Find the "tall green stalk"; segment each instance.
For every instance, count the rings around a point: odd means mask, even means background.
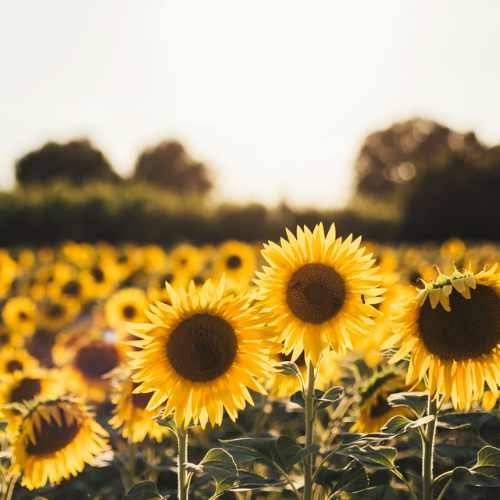
[[[304,395],[305,401],[305,425],[306,423],[305,447],[310,446],[313,442],[315,410],[314,409],[314,401],[315,369],[311,362],[308,364],[306,391]],[[304,460],[304,500],[311,500],[313,484],[312,479],[312,455],[308,455]]]
[[[181,425],[178,429],[177,433],[178,443],[178,500],[188,500],[188,495],[189,485],[187,472],[183,466],[187,462],[188,446],[188,430]]]
[[[437,397],[433,402],[431,394],[429,395],[428,408],[428,415],[433,415],[435,418],[427,424],[425,432],[422,441],[423,446],[422,463],[423,493],[422,500],[432,500],[433,463],[435,438],[437,418],[438,411],[437,408]]]

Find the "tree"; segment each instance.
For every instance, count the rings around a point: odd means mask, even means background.
[[[121,179],[114,171],[102,152],[94,147],[88,139],[81,139],[62,144],[54,142],[48,142],[38,150],[29,153],[16,162],[15,173],[17,182],[22,186],[35,185],[44,185],[59,181],[63,181],[79,186],[89,181],[97,181],[116,182]]]
[[[209,173],[205,165],[193,160],[180,142],[173,140],[166,140],[156,146],[148,148],[141,153],[136,163],[133,180],[145,181],[178,194],[193,194],[204,195],[208,193],[213,186]]]
[[[407,187],[415,182],[419,175],[432,165],[444,160],[454,154],[460,154],[473,161],[481,159],[487,149],[477,139],[473,131],[462,135],[436,122],[417,118],[408,121],[394,124],[390,128],[370,134],[361,148],[355,165],[356,177],[356,194],[382,200],[393,200],[397,194],[408,193]]]

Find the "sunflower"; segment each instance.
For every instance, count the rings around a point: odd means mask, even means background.
[[[148,302],[144,291],[138,288],[126,288],[118,291],[109,298],[106,304],[105,311],[107,320],[110,326],[116,330],[121,331],[124,329],[124,322],[137,323],[143,323],[147,320],[144,311],[148,306]]]
[[[101,340],[90,340],[86,339],[77,349],[74,349],[74,355],[71,363],[62,369],[68,375],[65,379],[66,387],[68,391],[75,394],[80,397],[96,402],[102,402],[106,400],[111,388],[111,383],[110,379],[103,376],[118,367],[123,358],[122,348],[117,344]]]
[[[7,295],[16,276],[17,271],[17,267],[16,262],[12,259],[7,251],[2,249],[0,252],[0,297]]]
[[[247,286],[254,274],[257,260],[254,248],[249,245],[239,241],[229,240],[222,244],[214,261],[213,266],[217,278],[224,274],[228,283],[232,282],[241,289]]]
[[[386,370],[375,374],[361,393],[361,404],[359,410],[359,415],[355,423],[349,431],[354,432],[366,433],[379,432],[384,425],[393,417],[398,415],[411,416],[411,412],[403,407],[391,407],[388,402],[388,397],[392,394],[407,391],[404,375],[387,368]]]
[[[80,281],[84,288],[85,297],[89,299],[97,297],[98,298],[105,298],[113,291],[119,282],[120,278],[120,275],[114,259],[108,257],[106,258],[102,258],[91,268],[82,270],[79,276]]]
[[[261,287],[257,298],[270,314],[270,321],[282,334],[280,340],[285,342],[285,354],[292,354],[293,361],[304,351],[306,363],[317,366],[322,352],[329,347],[339,354],[345,354],[347,348],[352,349],[351,334],[366,335],[367,325],[374,325],[372,318],[380,313],[371,305],[382,301],[378,297],[384,290],[377,287],[380,281],[372,275],[376,272],[370,254],[365,255],[365,248],[360,248],[361,237],[353,242],[351,234],[343,243],[341,238],[336,239],[333,223],[325,238],[323,224],[318,224],[312,233],[308,228],[297,228],[297,238],[287,229],[289,241],[282,239],[281,246],[271,242],[263,247],[262,254],[271,267],[263,267],[264,273],[256,272],[259,279],[254,282]]]
[[[405,306],[402,314],[396,320],[399,326],[395,334],[381,348],[400,348],[389,362],[394,363],[404,358],[411,352],[411,357],[407,375],[407,384],[413,384],[423,380],[428,380],[427,389],[434,399],[438,393],[444,393],[444,400],[451,399],[455,408],[468,409],[471,403],[483,396],[486,381],[494,397],[498,397],[498,386],[500,382],[500,353],[498,349],[500,342],[500,275],[494,273],[495,267],[487,271],[483,271],[475,275],[469,271],[462,272],[456,271],[449,277],[440,273],[436,283],[424,283],[425,287],[418,295]]]
[[[2,312],[2,318],[6,326],[24,335],[32,335],[35,330],[35,324],[36,304],[30,297],[15,297],[8,300],[5,305]]]
[[[22,372],[18,371],[12,374],[3,376],[1,380],[0,389],[0,405],[8,405],[32,400],[37,397],[49,398],[59,396],[62,392],[62,388],[60,383],[57,379],[55,373],[42,368],[33,368]],[[19,421],[20,413],[13,408],[2,408],[2,414],[12,427]]]
[[[265,390],[255,378],[270,378],[268,372],[272,370],[270,354],[279,350],[279,345],[271,340],[276,335],[270,327],[266,326],[267,320],[255,310],[248,307],[249,295],[244,293],[222,299],[224,288],[223,278],[214,293],[210,292],[211,284],[208,280],[199,292],[191,280],[187,293],[181,286],[179,295],[167,284],[172,306],[157,302],[157,307],[151,306],[152,313],[147,314],[153,325],[131,325],[130,331],[142,340],[130,343],[141,350],[129,353],[134,360],[129,363],[136,371],[131,379],[141,383],[133,393],[154,393],[146,409],[152,410],[165,403],[165,416],[173,411],[177,425],[187,427],[192,420],[205,428],[207,421],[221,425],[224,407],[232,420],[236,420],[238,410],[243,409],[247,403],[254,404],[248,388],[265,395]]]
[[[159,412],[155,411],[148,411],[146,408],[153,394],[151,393],[132,393],[139,385],[128,377],[118,382],[117,391],[112,397],[112,401],[116,406],[113,412],[114,416],[108,422],[115,430],[123,425],[121,433],[124,438],[130,437],[133,442],[142,442],[148,434],[150,439],[156,439],[159,443],[168,432],[167,428],[157,424],[153,418]]]
[[[0,324],[0,352],[5,348],[22,348],[24,345],[25,337],[21,333],[12,330],[8,328],[4,325]]]
[[[24,416],[17,435],[12,445],[12,471],[16,474],[22,474],[21,485],[31,489],[42,487],[48,482],[52,485],[60,483],[63,478],[67,478],[71,475],[76,475],[83,470],[85,463],[91,463],[107,443],[105,438],[109,435],[93,418],[84,407],[82,402],[75,399],[62,398],[51,400],[36,400],[27,407],[27,412]]]
[[[51,331],[59,331],[67,325],[77,317],[80,311],[80,305],[78,301],[72,298],[66,297],[61,297],[58,301],[48,300],[41,304],[39,314],[37,318],[38,325],[44,329]]]
[[[12,374],[18,371],[22,371],[37,367],[39,364],[37,359],[32,356],[24,349],[4,348],[0,354],[0,374]]]

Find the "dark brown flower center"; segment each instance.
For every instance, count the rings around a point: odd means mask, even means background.
[[[56,303],[52,303],[47,306],[46,311],[46,315],[51,319],[56,319],[60,318],[64,315],[65,309],[61,304]]]
[[[123,315],[125,318],[130,320],[136,316],[136,309],[134,306],[130,305],[126,305],[122,310]]]
[[[68,426],[64,411],[59,409],[61,417],[61,427],[52,417],[49,424],[44,418],[40,418],[41,425],[40,430],[34,424],[33,429],[36,445],[30,439],[26,448],[27,454],[38,456],[51,454],[64,449],[67,446],[76,438],[81,427],[80,424],[74,421]]]
[[[111,344],[95,341],[79,349],[75,358],[75,366],[85,377],[100,379],[104,375],[119,365],[119,355],[116,347]]]
[[[151,393],[132,393],[132,405],[137,408],[144,409],[146,408],[150,400],[154,393],[150,392]],[[140,385],[142,384],[135,382],[133,384],[133,389],[131,390],[134,390]]]
[[[177,373],[184,378],[196,382],[207,382],[215,379],[224,374],[231,366],[235,359],[238,347],[237,339],[234,330],[228,322],[219,316],[203,313],[199,313],[181,322],[175,329],[170,336],[166,346],[168,359]]]
[[[236,269],[242,266],[242,262],[241,258],[237,255],[231,255],[231,256],[227,258],[226,263],[227,268],[230,269]]]
[[[382,416],[386,414],[393,409],[388,403],[387,399],[388,398],[378,394],[377,399],[375,404],[371,406],[370,411],[370,418],[374,419],[378,417]]]
[[[97,283],[102,283],[104,280],[104,272],[98,267],[93,267],[90,272],[94,279]]]
[[[489,354],[500,342],[500,299],[493,289],[484,285],[477,285],[476,289],[471,291],[471,298],[467,299],[454,290],[450,296],[450,305],[451,311],[447,312],[439,303],[433,310],[428,298],[420,309],[418,321],[421,339],[430,353],[446,360],[464,360],[476,358]]]
[[[17,402],[28,401],[32,399],[41,392],[41,383],[40,379],[34,378],[23,378],[16,387],[12,390],[10,398],[11,403]]]
[[[11,338],[9,333],[5,332],[0,334],[0,346],[3,346],[9,343],[10,339]]]
[[[323,264],[315,263],[304,265],[295,272],[289,280],[286,295],[288,305],[295,316],[305,322],[316,324],[320,324],[327,321],[336,315],[342,307],[345,297],[345,288],[344,283],[340,275],[332,268]]]
[[[10,360],[7,364],[6,368],[9,373],[13,373],[16,371],[22,371],[23,369],[23,365],[20,361],[16,360]]]
[[[71,280],[66,283],[62,288],[62,293],[68,295],[75,297],[78,297],[80,293],[81,288],[81,284],[77,281],[75,280]]]
[[[23,311],[20,311],[18,315],[18,318],[22,321],[26,321],[28,319],[28,315]]]

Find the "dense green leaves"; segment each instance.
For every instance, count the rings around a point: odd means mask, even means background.
[[[301,446],[293,439],[287,436],[281,436],[276,442],[276,449],[282,461],[287,469],[300,462],[306,457],[317,452],[321,449],[319,445],[311,445],[305,448]]]
[[[342,469],[329,469],[325,467],[321,467],[317,474],[315,482],[323,487],[328,496],[340,491],[357,491],[366,488],[369,484],[369,479],[365,469],[360,463],[353,461],[346,467]]]
[[[411,420],[406,417],[398,415],[391,418],[384,426],[381,430],[382,432],[394,435],[399,435],[428,423],[434,419],[434,416],[427,416],[417,420]]]
[[[236,461],[244,463],[256,460],[268,460],[273,461],[276,454],[276,438],[239,438],[241,439],[227,440],[220,440],[223,446],[232,456]]]
[[[350,456],[358,461],[366,467],[372,469],[390,469],[394,467],[394,463],[397,453],[396,447],[372,446],[368,445],[362,448],[356,446],[350,447],[344,450],[340,450],[339,454]]]
[[[377,486],[371,488],[365,489],[359,492],[351,493],[346,493],[342,495],[342,500],[406,500],[410,498],[410,495],[407,491],[395,489],[390,486]]]
[[[417,393],[396,393],[398,394],[393,394],[388,397],[388,402],[390,406],[397,407],[405,407],[412,411],[418,419],[422,418],[426,412],[427,408],[428,400],[428,395],[420,395]]]
[[[164,497],[159,493],[155,484],[153,481],[143,481],[136,484],[129,490],[127,494],[123,496],[123,500],[162,500]]]
[[[500,449],[495,448],[487,445],[478,452],[478,458],[477,463],[473,468],[458,467],[454,470],[452,476],[453,482],[458,484],[488,487],[500,487]]]

